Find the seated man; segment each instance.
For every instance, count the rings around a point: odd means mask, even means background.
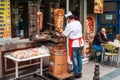
[[[96,50],[98,52],[102,52],[102,44],[107,42],[106,29],[105,28],[101,28],[100,32],[97,33],[94,38],[92,45],[92,49]],[[98,60],[101,61],[101,53],[98,57]]]
[[[115,40],[120,41],[120,34],[116,34],[115,39]]]

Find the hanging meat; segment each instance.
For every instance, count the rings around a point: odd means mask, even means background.
[[[36,18],[37,30],[38,34],[39,32],[42,28],[43,16],[42,12],[37,12],[36,14]]]
[[[63,25],[64,15],[64,10],[62,9],[55,9],[54,12],[54,18],[55,30],[57,31],[61,31],[59,30],[63,29]]]

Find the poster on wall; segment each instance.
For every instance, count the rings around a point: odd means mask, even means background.
[[[104,0],[94,0],[94,13],[103,13],[103,10]]]
[[[11,36],[11,22],[10,9],[10,0],[4,0],[0,1],[0,38],[12,37]]]
[[[95,17],[93,16],[87,16],[86,19],[86,37],[85,41],[86,47],[85,46],[86,50],[86,53],[89,53],[90,51],[90,44],[94,37],[95,33]]]

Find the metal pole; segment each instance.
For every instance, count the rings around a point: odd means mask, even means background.
[[[40,12],[40,10],[41,0],[38,0],[38,12]]]
[[[41,56],[40,61],[40,75],[42,75],[42,74],[43,68],[42,70],[43,66],[43,58]]]
[[[84,43],[86,38],[86,18],[87,18],[87,0],[84,0]],[[85,47],[84,47],[84,57],[86,57],[86,53],[85,53],[86,52],[86,49],[85,48],[86,48],[86,45],[85,45]],[[85,44],[87,44],[85,43]]]
[[[83,37],[85,39],[85,31],[86,29],[85,29],[85,26],[84,26],[85,24],[84,24],[84,13],[85,13],[85,10],[84,10],[84,0],[80,0],[80,21],[83,27],[82,27],[82,31],[83,31]],[[85,54],[85,47],[83,48],[84,50],[83,54]],[[85,41],[85,40],[84,40]]]
[[[69,10],[69,0],[66,0],[66,14]]]
[[[18,66],[18,62],[16,60],[15,65],[15,69],[16,67],[15,72],[15,78],[18,79],[20,77],[18,76],[19,74],[18,70],[19,72]]]
[[[67,39],[66,44],[67,42],[66,46],[67,44],[67,60],[68,64],[72,64],[72,62],[70,60],[69,49],[69,45],[68,36]],[[66,13],[70,12],[69,11],[69,0],[66,0]],[[67,24],[67,21],[66,22]]]
[[[80,0],[80,21],[83,26],[84,24],[84,7],[83,0]],[[83,29],[84,31],[84,26]]]

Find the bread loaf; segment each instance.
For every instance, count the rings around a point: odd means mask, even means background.
[[[14,51],[11,55],[16,58],[23,58],[24,56],[24,50],[17,50],[19,51]]]
[[[11,53],[11,57],[12,56],[18,59],[26,58],[35,56],[49,53],[49,51],[47,47],[42,46],[38,48],[33,48],[22,50],[18,50]]]

